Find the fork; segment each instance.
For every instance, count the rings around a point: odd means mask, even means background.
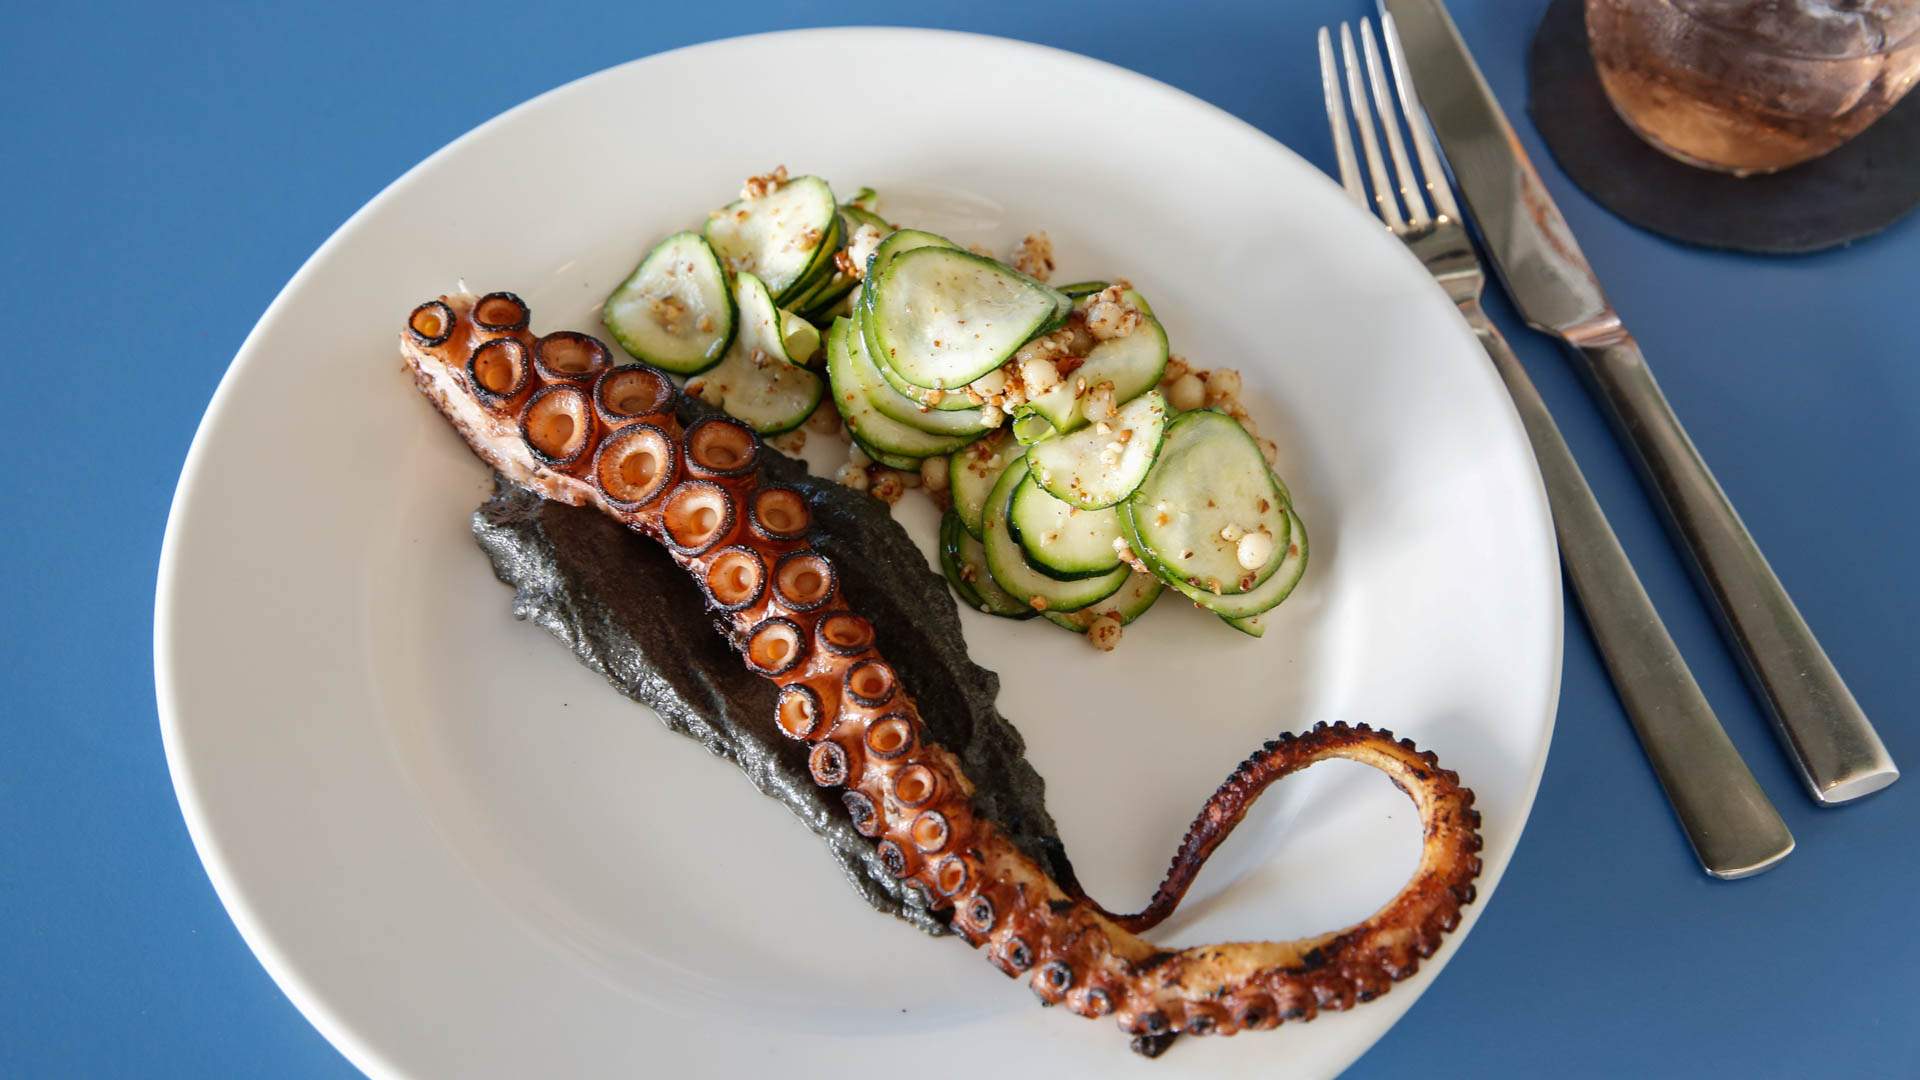
[[[1633,727],[1704,870],[1715,878],[1732,879],[1758,874],[1783,860],[1794,848],[1793,838],[1718,721],[1648,596],[1538,391],[1481,304],[1486,278],[1411,81],[1391,15],[1381,16],[1396,104],[1370,19],[1359,20],[1359,50],[1349,23],[1339,25],[1341,63],[1336,64],[1330,31],[1319,29],[1318,50],[1327,111],[1342,186],[1358,205],[1375,213],[1422,261],[1474,332],[1508,390],[1534,451],[1549,501],[1565,571]],[[1347,119],[1349,99],[1366,169],[1364,179]],[[1407,153],[1408,140],[1419,163],[1418,175]]]

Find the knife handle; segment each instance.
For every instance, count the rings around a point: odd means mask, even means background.
[[[1528,435],[1546,487],[1566,573],[1633,727],[1703,868],[1715,878],[1739,878],[1765,871],[1792,851],[1795,840],[1721,726],[1656,611],[1537,389],[1498,331],[1475,302],[1460,305],[1508,389]]]
[[[1618,428],[1632,446],[1644,479],[1656,490],[1669,528],[1688,553],[1699,585],[1713,600],[1720,624],[1816,801],[1832,806],[1867,795],[1894,782],[1900,775],[1886,748],[1783,587],[1661,392],[1636,341],[1622,330],[1576,348]]]

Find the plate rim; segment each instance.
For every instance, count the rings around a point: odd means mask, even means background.
[[[664,58],[774,39],[888,36],[964,41],[976,47],[1011,49],[1086,68],[1213,114],[1298,164],[1305,173],[1337,189],[1335,181],[1287,145],[1250,122],[1197,95],[1131,68],[1053,45],[981,32],[888,24],[796,28],[720,37],[645,54],[569,79],[493,115],[445,143],[392,179],[336,227],[285,282],[234,351],[196,425],[169,506],[156,573],[153,624],[154,685],[162,745],[172,786],[195,851],[224,910],[273,983],[328,1043],[362,1073],[375,1076],[407,1075],[387,1053],[363,1037],[333,1009],[277,941],[247,899],[196,786],[193,768],[182,746],[184,709],[176,694],[174,642],[167,632],[180,602],[178,584],[182,521],[208,459],[209,430],[229,407],[238,371],[256,361],[256,342],[270,329],[326,256],[358,235],[368,216],[440,160],[552,98]],[[1564,674],[1565,604],[1558,547],[1544,484],[1516,409],[1502,385],[1503,412],[1531,468],[1526,510],[1545,535],[1550,667],[1540,748],[1519,791],[1514,851],[1525,835],[1551,750]],[[1358,1043],[1339,1069],[1348,1069],[1400,1023],[1445,968],[1486,909],[1512,861],[1510,855],[1481,875],[1478,903],[1467,911],[1463,925],[1441,951],[1422,965],[1435,973],[1415,987],[1402,987],[1402,1013],[1374,1036]],[[1480,346],[1456,309],[1450,317],[1460,335]]]

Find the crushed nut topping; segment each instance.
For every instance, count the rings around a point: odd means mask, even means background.
[[[742,199],[758,199],[780,189],[789,179],[787,167],[780,165],[769,173],[748,178],[744,183],[741,195]]]
[[[1036,231],[1024,237],[1014,252],[1012,264],[1015,269],[1042,282],[1048,281],[1054,269],[1054,255],[1052,242],[1046,231]]]
[[[858,491],[866,491],[869,487],[869,479],[866,470],[850,463],[840,467],[835,476],[837,482],[851,489]]]
[[[683,333],[688,310],[684,303],[676,296],[669,295],[652,298],[649,303],[649,308],[656,323],[669,334],[678,335]]]
[[[1097,340],[1110,340],[1126,336],[1139,326],[1143,315],[1125,299],[1124,294],[1132,288],[1126,281],[1119,281],[1092,297],[1085,308],[1085,328]]]

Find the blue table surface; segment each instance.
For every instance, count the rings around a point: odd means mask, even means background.
[[[1,35],[0,296],[19,321],[8,364],[15,431],[0,564],[11,568],[0,647],[5,679],[0,786],[0,1076],[346,1076],[353,1070],[283,998],[232,928],[195,856],[173,797],[153,708],[150,604],[169,497],[195,425],[231,355],[281,285],[349,214],[442,141],[539,92],[600,68],[687,43],[769,29],[895,19],[1020,37],[1113,61],[1176,85],[1239,115],[1324,168],[1331,165],[1311,38],[1317,25],[1366,13],[1360,0],[1178,5],[1127,0],[1049,4],[989,0],[854,10],[801,0],[672,5],[477,1],[412,10],[355,0],[285,10],[243,4],[195,12],[135,3],[14,5]],[[1785,865],[1756,880],[1717,884],[1697,870],[1571,603],[1559,721],[1543,788],[1511,868],[1468,945],[1413,1011],[1356,1066],[1351,1075],[1560,1075],[1920,1076],[1920,938],[1913,926],[1920,777],[1845,809],[1815,809],[1780,752],[1613,437],[1568,365],[1496,299],[1494,309],[1547,398],[1709,698],[1800,842]],[[1622,224],[1567,182],[1525,121],[1524,51],[1545,0],[1454,0],[1462,30],[1692,434],[1899,761],[1920,770],[1915,693],[1912,477],[1920,474],[1920,375],[1912,330],[1920,257],[1920,219],[1838,252],[1783,260],[1689,250]]]

